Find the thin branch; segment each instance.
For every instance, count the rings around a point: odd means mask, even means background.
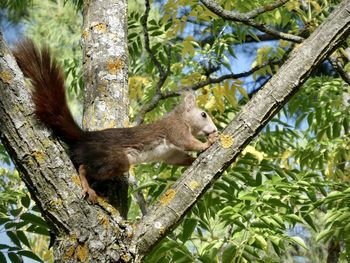
[[[160,100],[166,99],[172,97],[180,96],[182,92],[188,90],[197,90],[211,84],[219,83],[225,80],[231,79],[235,79],[247,77],[259,70],[267,66],[276,65],[281,64],[281,61],[271,60],[261,65],[255,66],[251,70],[243,72],[236,74],[232,74],[234,73],[224,75],[216,78],[209,77],[205,80],[198,82],[191,86],[186,86],[176,91],[171,91],[164,93],[156,93],[153,97],[149,104],[144,105],[139,112],[136,118],[136,124],[142,124],[143,120],[146,113],[154,109],[158,104]]]
[[[143,29],[145,45],[145,48],[152,61],[157,68],[159,72],[159,79],[156,85],[156,93],[153,99],[158,98],[161,94],[161,89],[170,73],[171,61],[171,48],[169,45],[167,52],[168,60],[167,67],[165,70],[151,50],[150,45],[149,35],[147,26],[150,9],[150,4],[149,0],[145,0],[145,13],[142,18],[141,22]],[[144,216],[147,212],[147,205],[144,197],[142,191],[138,191],[134,193],[134,195],[140,207],[142,213]],[[131,175],[130,181],[134,189],[138,188],[137,187],[137,181],[135,177]],[[137,121],[139,125],[142,121]]]
[[[282,6],[290,0],[279,0],[274,3],[268,4],[264,6],[259,7],[248,12],[244,13],[247,18],[252,19],[266,12],[271,11],[277,8]]]
[[[143,17],[141,23],[142,23],[145,43],[145,48],[149,55],[152,61],[158,69],[159,73],[159,79],[157,84],[156,85],[156,92],[151,102],[153,108],[154,108],[162,96],[161,89],[169,74],[170,74],[171,58],[171,48],[170,46],[167,53],[168,59],[167,69],[164,69],[160,62],[157,59],[153,53],[150,47],[149,37],[147,25],[150,9],[150,4],[149,0],[145,0],[145,7],[146,7],[144,16]],[[142,108],[136,120],[136,124],[140,124],[143,122],[143,118],[147,111],[143,110]]]
[[[335,70],[344,81],[350,85],[350,76],[344,69],[342,65],[339,60],[339,56],[338,58],[335,54],[332,54],[329,58],[329,60],[331,64]]]
[[[259,23],[253,20],[253,18],[267,11],[270,11],[282,5],[288,1],[282,0],[268,6],[258,8],[247,13],[230,12],[221,7],[219,4],[212,0],[201,0],[202,3],[210,10],[217,15],[227,20],[238,22],[241,22],[247,25],[254,27],[263,32],[282,39],[293,42],[300,43],[305,39],[302,37],[290,34],[277,31],[269,28],[262,23]]]
[[[145,0],[145,13],[143,17],[142,18],[141,22],[143,29],[145,45],[145,48],[151,59],[154,64],[158,69],[161,78],[165,73],[165,71],[161,64],[157,59],[153,53],[150,47],[149,35],[148,30],[147,23],[148,25],[148,20],[150,9],[150,4],[149,0]]]
[[[144,217],[147,213],[147,204],[143,194],[142,191],[135,191],[133,194],[133,195],[137,202],[140,207],[141,212]],[[133,189],[134,190],[138,188],[138,183],[134,175],[130,173],[129,174],[129,182]]]

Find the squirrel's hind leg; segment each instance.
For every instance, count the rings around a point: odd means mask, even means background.
[[[79,166],[79,176],[81,183],[81,185],[83,189],[82,193],[82,197],[84,198],[86,197],[90,202],[94,204],[97,203],[97,195],[95,191],[92,188],[91,189],[87,180],[87,167],[83,164]]]

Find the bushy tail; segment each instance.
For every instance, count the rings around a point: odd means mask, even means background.
[[[66,99],[63,73],[57,61],[51,57],[49,49],[45,47],[39,50],[31,40],[27,39],[19,43],[18,43],[13,52],[19,66],[24,74],[24,76],[30,78],[33,86],[32,98],[35,104],[35,109],[37,117],[49,128],[53,131],[54,134],[69,145],[73,144],[83,136],[84,132],[75,122],[68,107]]]

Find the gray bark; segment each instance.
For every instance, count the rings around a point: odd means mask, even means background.
[[[164,195],[161,199],[148,213],[141,221],[133,239],[133,246],[139,258],[148,253],[154,245],[172,229],[183,217],[191,207],[210,186],[236,158],[244,148],[259,132],[265,125],[282,107],[300,87],[309,76],[313,69],[329,55],[348,35],[350,31],[350,0],[344,0],[333,12],[317,29],[313,34],[292,52],[289,58],[276,74],[272,78],[244,107],[222,133],[220,140],[204,153],[199,156],[192,166],[188,168],[182,176]]]
[[[127,59],[128,55],[127,42],[127,0],[92,0],[90,1],[84,1],[83,20],[83,32],[82,36],[84,53],[83,58],[83,65],[85,92],[83,126],[90,130],[99,130],[107,128],[123,127],[128,124],[128,63]],[[124,177],[98,184],[100,189],[108,199],[109,203],[116,207],[123,217],[126,218],[128,210],[127,204],[128,184],[128,177]]]

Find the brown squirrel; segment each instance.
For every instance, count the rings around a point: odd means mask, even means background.
[[[68,107],[66,100],[63,72],[58,63],[51,55],[47,46],[39,50],[32,41],[27,39],[17,44],[13,52],[19,66],[26,77],[30,78],[33,86],[32,98],[35,104],[35,112],[40,121],[52,130],[53,134],[68,145],[70,157],[79,173],[84,196],[87,196],[89,201],[96,204],[97,198],[96,192],[89,186],[88,179],[105,180],[122,175],[128,172],[130,165],[149,162],[163,161],[168,164],[188,166],[196,159],[185,151],[204,151],[214,142],[217,136],[217,129],[210,117],[206,112],[196,107],[195,97],[192,92],[184,92],[181,103],[170,113],[154,123],[127,128],[114,128],[97,131],[84,131],[75,122]],[[194,137],[207,134],[208,140],[205,144]]]

